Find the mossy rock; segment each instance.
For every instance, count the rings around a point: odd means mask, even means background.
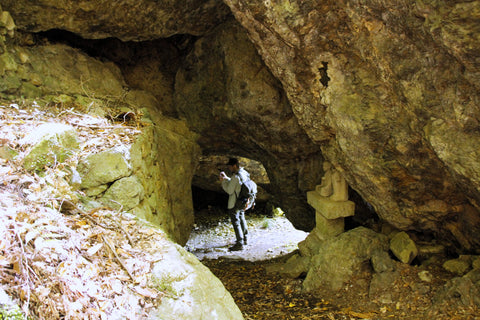
[[[77,134],[74,128],[68,125],[47,123],[41,126],[27,137],[27,142],[38,140],[29,153],[24,157],[24,168],[29,171],[43,171],[46,166],[52,166],[63,162],[74,154],[79,150],[79,143]]]

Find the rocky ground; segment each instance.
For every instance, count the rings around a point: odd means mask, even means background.
[[[467,306],[459,301],[460,297],[449,299],[440,299],[445,283],[454,276],[444,270],[439,262],[428,265],[408,265],[397,262],[397,270],[401,275],[392,286],[385,284],[392,289],[376,297],[369,294],[372,276],[368,266],[338,292],[322,289],[313,294],[307,294],[302,291],[302,279],[287,279],[268,271],[271,266],[282,262],[297,249],[297,243],[305,238],[307,233],[295,230],[284,216],[270,217],[252,214],[247,215],[251,240],[244,250],[239,252],[229,252],[228,248],[234,241],[234,234],[228,218],[219,210],[211,209],[196,213],[196,226],[187,244],[186,248],[197,256],[224,284],[231,293],[246,319],[480,319],[480,310],[471,305]],[[431,278],[430,282],[421,281],[418,273],[422,271],[427,271]]]

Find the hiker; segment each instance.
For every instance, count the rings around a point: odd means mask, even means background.
[[[230,158],[227,164],[228,169],[232,173],[232,177],[228,177],[224,171],[220,172],[220,178],[224,191],[229,194],[228,205],[228,211],[235,233],[236,239],[236,243],[228,249],[231,251],[238,251],[243,249],[243,246],[247,244],[247,237],[248,233],[247,224],[245,218],[245,211],[252,207],[254,204],[256,189],[256,184],[250,180],[250,174],[242,167],[240,167],[238,159],[234,158]],[[254,185],[255,189],[249,197],[243,195],[246,191],[243,191],[241,196],[242,184],[246,190],[245,185]]]

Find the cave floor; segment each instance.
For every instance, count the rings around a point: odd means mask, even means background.
[[[307,233],[296,230],[284,216],[269,217],[253,214],[246,214],[250,234],[249,243],[243,251],[229,252],[228,247],[234,243],[234,233],[229,220],[225,213],[214,208],[197,213],[195,226],[185,248],[191,252],[219,278],[230,293],[247,320],[256,319],[327,319],[331,320],[350,319],[480,319],[480,310],[461,306],[455,301],[446,301],[435,303],[435,295],[452,276],[445,272],[440,265],[431,265],[428,270],[436,280],[429,284],[427,289],[418,283],[418,266],[400,264],[398,268],[402,276],[391,293],[389,301],[369,296],[369,286],[372,272],[359,272],[353,280],[338,291],[321,289],[313,294],[308,294],[302,291],[302,279],[290,279],[267,271],[270,265],[283,262],[297,248],[297,244],[306,237]]]
[[[224,259],[229,260],[262,261],[281,257],[287,255],[297,249],[297,244],[301,241],[305,239],[308,233],[295,229],[289,221],[283,216],[269,217],[247,212],[246,217],[249,231],[248,240],[248,244],[244,246],[244,250],[231,252],[227,249],[235,243],[235,234],[229,218],[224,211],[215,208],[210,210],[206,210],[196,213],[195,220],[195,225],[190,237],[186,245],[186,249],[191,252],[200,260]]]

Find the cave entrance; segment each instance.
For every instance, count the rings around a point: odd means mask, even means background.
[[[256,204],[252,210],[248,210],[245,215],[249,232],[248,243],[242,251],[229,252],[228,248],[235,243],[235,234],[227,210],[228,195],[223,191],[218,177],[221,170],[226,171],[225,161],[229,158],[223,154],[219,156],[206,156],[201,158],[192,183],[192,195],[195,218],[195,223],[185,248],[201,259],[217,259],[221,257],[229,257],[251,261],[269,260],[289,253],[297,249],[297,244],[306,237],[308,233],[295,229],[285,216],[281,208],[274,206],[269,191],[270,182],[265,169],[260,162],[250,159],[238,157],[240,163],[250,174],[252,179],[257,183],[258,189]]]

